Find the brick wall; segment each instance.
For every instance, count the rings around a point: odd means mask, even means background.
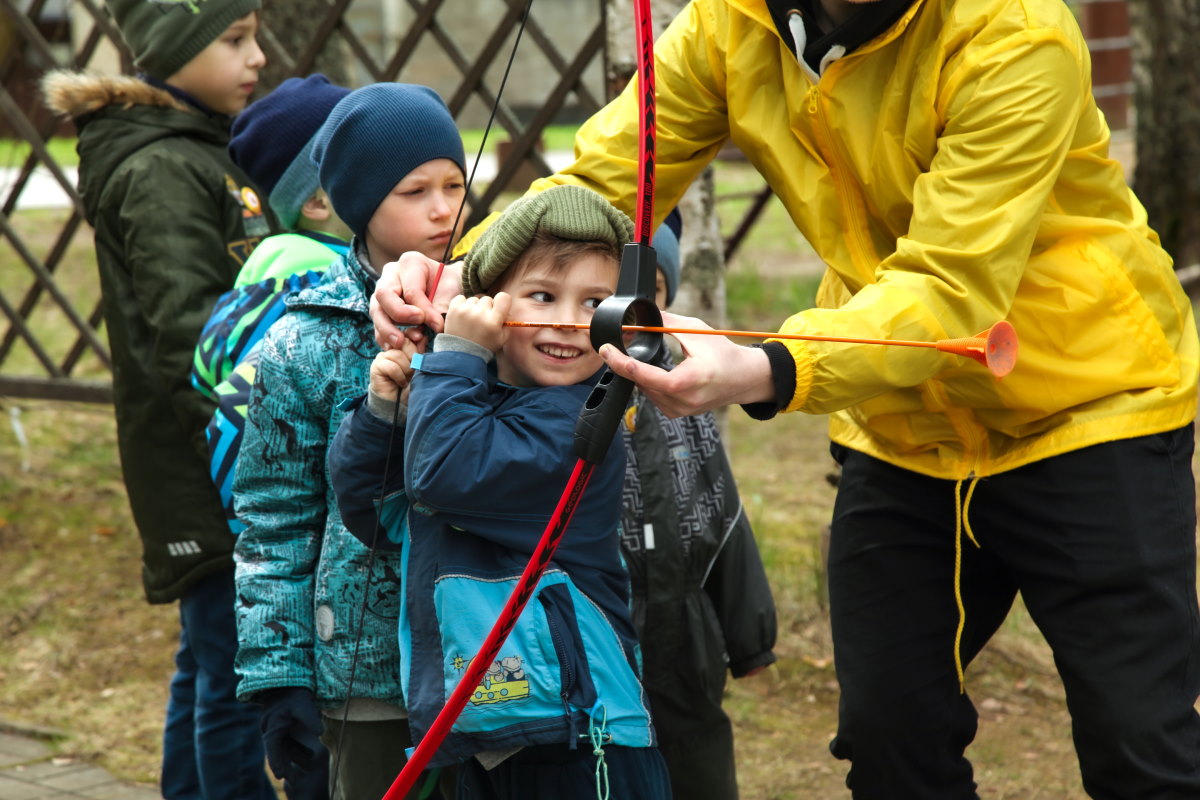
[[[1088,43],[1092,59],[1093,93],[1112,130],[1124,130],[1131,126],[1130,114],[1133,94],[1131,41],[1127,0],[1077,0],[1076,8],[1081,27]]]

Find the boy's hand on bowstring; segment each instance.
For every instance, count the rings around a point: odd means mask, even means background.
[[[471,297],[457,296],[451,301],[445,323],[444,329],[446,333],[473,341],[493,352],[498,352],[506,342],[509,330],[504,325],[512,304],[511,296],[504,292],[499,292],[493,297],[483,295]]]
[[[383,351],[375,356],[370,369],[369,386],[371,393],[382,399],[392,402],[407,403],[409,385],[414,371],[411,365],[412,358],[418,351],[418,345],[408,340],[403,340],[400,347]]]

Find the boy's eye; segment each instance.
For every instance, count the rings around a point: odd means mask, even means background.
[[[553,295],[548,292],[542,291],[539,291],[531,293],[530,298],[537,302],[546,303],[552,302],[554,298]]]
[[[584,306],[589,309],[595,309],[599,306],[602,301],[602,298],[589,298],[584,301]]]

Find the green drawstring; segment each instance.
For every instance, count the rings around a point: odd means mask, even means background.
[[[607,721],[607,708],[602,706],[603,720],[597,727],[589,714],[589,735],[593,749],[592,750],[593,755],[597,756],[596,771],[596,787],[598,800],[609,800],[609,784],[603,744],[608,735],[606,731]]]
[[[426,800],[432,795],[434,790],[437,786],[440,776],[441,768],[436,768],[426,772],[427,776],[423,786],[420,789],[417,800]]]

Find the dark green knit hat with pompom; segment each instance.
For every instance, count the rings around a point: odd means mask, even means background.
[[[142,72],[161,80],[171,77],[221,35],[229,25],[241,17],[260,8],[260,0],[106,0],[106,4],[134,58],[134,66]]]
[[[576,185],[559,185],[521,198],[514,202],[480,236],[466,257],[463,272],[463,287],[466,294],[481,294],[494,284],[528,247],[539,232],[562,239],[586,242],[602,241],[619,249],[632,240],[633,222],[623,213],[594,191]]]

